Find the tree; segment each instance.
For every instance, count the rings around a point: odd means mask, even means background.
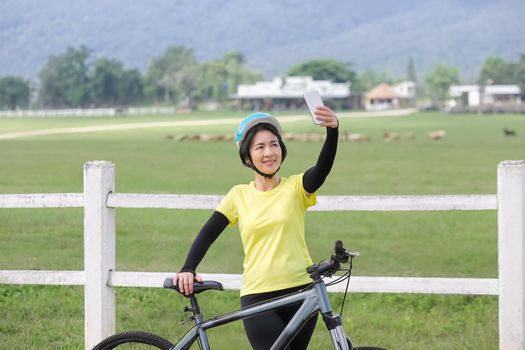
[[[525,92],[525,54],[521,54],[519,61],[516,63],[514,75],[515,77],[515,83],[517,83],[520,87],[523,95]]]
[[[198,64],[195,59],[193,50],[182,46],[175,46],[167,49],[162,56],[153,60],[150,65],[146,77],[146,94],[149,99],[155,101],[163,101],[167,103],[176,103],[183,102],[192,106],[203,100],[214,100],[221,103],[232,93],[236,91],[238,84],[255,81],[260,75],[247,69],[244,64],[244,56],[238,51],[227,53],[222,59]]]
[[[244,59],[241,53],[235,52],[227,53],[222,59],[221,59],[192,66],[191,70],[194,75],[193,85],[194,89],[191,92],[190,99],[195,102],[199,102],[205,100],[212,100],[220,103],[225,101],[231,93],[236,92],[237,86],[241,83],[251,83],[262,77],[259,74],[250,70],[243,65]]]
[[[374,87],[384,82],[388,82],[387,76],[383,73],[378,73],[370,69],[364,70],[364,72],[360,74],[357,80],[358,84],[352,84],[352,92],[365,92],[370,90]]]
[[[241,65],[245,63],[245,58],[243,54],[241,52],[237,51],[231,51],[233,52],[226,53],[223,59],[221,59],[225,62],[233,62],[236,64]]]
[[[184,98],[184,89],[187,93],[188,87],[180,85],[188,82],[188,73],[191,69],[187,68],[197,64],[193,49],[182,46],[174,46],[167,49],[160,57],[153,59],[148,69],[146,76],[146,93],[149,98],[155,101],[162,101],[166,103],[170,103],[177,102]]]
[[[90,50],[82,45],[79,49],[69,48],[64,54],[50,57],[42,69],[39,74],[40,83],[39,100],[42,105],[54,107],[81,107],[89,104],[89,92],[88,65],[87,60],[90,54]]]
[[[417,78],[414,63],[412,57],[410,57],[407,65],[407,69],[406,78],[410,81],[417,83]]]
[[[118,85],[118,104],[122,105],[126,105],[137,104],[144,100],[144,83],[143,78],[140,72],[134,68],[130,70],[124,70]]]
[[[505,62],[502,58],[495,56],[488,57],[484,62],[480,70],[480,75],[478,81],[481,84],[518,84],[520,87],[522,92],[525,91],[525,54],[522,54],[517,62]]]
[[[122,63],[115,60],[104,58],[100,58],[95,62],[90,78],[90,90],[92,102],[98,106],[114,106],[119,105],[121,106],[133,104],[143,101],[144,95],[143,91],[144,87],[143,79],[139,71],[135,69],[131,70],[125,70]]]
[[[237,90],[238,85],[244,83],[252,83],[263,78],[261,74],[246,67],[245,62],[244,55],[236,51],[227,53],[221,60],[216,62],[222,67],[221,72],[224,74],[222,82],[217,82],[214,96],[218,97],[219,101],[225,100],[230,94],[234,94]]]
[[[515,83],[513,75],[513,67],[504,61],[502,58],[494,56],[489,56],[484,62],[481,68],[480,74],[478,80],[479,84],[483,85],[488,84],[502,84]]]
[[[292,67],[288,73],[291,76],[311,76],[316,80],[328,80],[340,83],[356,81],[356,73],[350,69],[351,64],[330,59],[314,59]]]
[[[8,109],[13,110],[19,108],[27,107],[29,105],[30,91],[30,87],[29,82],[25,81],[23,78],[14,76],[7,76],[0,79],[0,109]]]
[[[212,62],[206,62],[199,65],[195,73],[198,75],[196,89],[194,90],[193,99],[197,101],[208,100],[213,100],[218,102],[222,102],[227,98],[228,92],[227,79],[228,81],[228,71],[223,61],[214,61]]]
[[[448,92],[449,86],[458,82],[458,69],[453,66],[439,63],[425,76],[425,91],[426,95],[434,101],[441,101],[445,100],[448,96]]]
[[[246,83],[252,83],[263,78],[260,73],[251,70],[245,66],[245,59],[242,53],[235,51],[226,54],[220,62],[224,65],[226,79],[223,83],[221,89],[225,96],[235,93],[239,84]]]
[[[199,65],[196,64],[192,65],[188,65],[182,68],[178,73],[176,77],[175,83],[175,87],[176,96],[178,96],[177,101],[182,103],[188,106],[193,109],[198,101],[201,99],[201,95],[200,95],[198,90],[204,78]]]
[[[119,100],[119,91],[124,72],[122,64],[118,61],[105,58],[100,58],[96,60],[90,79],[90,90],[93,103],[98,106],[115,106]]]

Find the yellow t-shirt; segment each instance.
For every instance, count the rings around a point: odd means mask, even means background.
[[[216,209],[227,217],[231,225],[238,223],[245,254],[243,265],[244,270],[241,296],[284,289],[309,283],[311,280],[305,269],[312,264],[305,240],[305,213],[308,207],[316,204],[316,194],[306,196],[302,184],[302,174],[280,179],[280,184],[272,190],[263,192],[256,189],[254,183],[234,186],[224,198]]]

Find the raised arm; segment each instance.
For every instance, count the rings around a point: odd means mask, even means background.
[[[319,125],[322,127],[326,127],[326,138],[320,153],[316,164],[305,172],[303,176],[303,187],[306,193],[312,194],[319,189],[330,172],[334,161],[337,149],[339,131],[338,130],[339,122],[334,112],[329,107],[318,107],[316,111],[317,119],[323,122]]]
[[[195,275],[195,270],[204,257],[207,251],[212,244],[224,230],[228,226],[229,222],[227,218],[222,213],[215,211],[202,228],[194,241],[189,251],[184,265],[180,271],[174,278],[173,283],[179,285],[179,290],[187,295],[193,293],[193,285],[194,279],[201,283],[202,279],[199,275]]]

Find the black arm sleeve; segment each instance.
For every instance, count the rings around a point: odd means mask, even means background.
[[[338,128],[327,128],[327,132],[326,139],[322,148],[316,165],[306,171],[303,176],[303,187],[306,192],[313,193],[319,189],[330,172],[334,161],[337,149],[338,137],[339,133]]]
[[[215,211],[202,228],[193,243],[189,251],[183,267],[179,272],[191,272],[194,274],[198,265],[204,257],[211,244],[213,243],[229,224],[229,220],[222,213]]]

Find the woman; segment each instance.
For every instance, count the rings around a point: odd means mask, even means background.
[[[248,184],[234,186],[224,198],[199,233],[191,247],[184,266],[174,279],[174,284],[178,284],[181,291],[186,294],[192,294],[194,280],[200,282],[203,278],[194,272],[210,246],[226,227],[238,223],[245,254],[243,280],[241,291],[241,306],[246,307],[253,304],[300,290],[312,282],[305,269],[313,263],[306,247],[304,226],[306,209],[316,203],[316,192],[330,171],[336,154],[339,122],[333,111],[329,107],[319,106],[315,111],[321,127],[326,127],[327,136],[315,166],[308,169],[305,173],[284,178],[279,175],[279,169],[286,156],[286,148],[281,138],[281,129],[277,119],[265,113],[253,113],[240,123],[236,136],[241,162],[254,171],[254,181]],[[251,345],[255,349],[269,349],[298,308],[298,305],[244,320],[244,326]],[[315,327],[317,317],[313,317],[290,344],[290,349],[306,349]]]

